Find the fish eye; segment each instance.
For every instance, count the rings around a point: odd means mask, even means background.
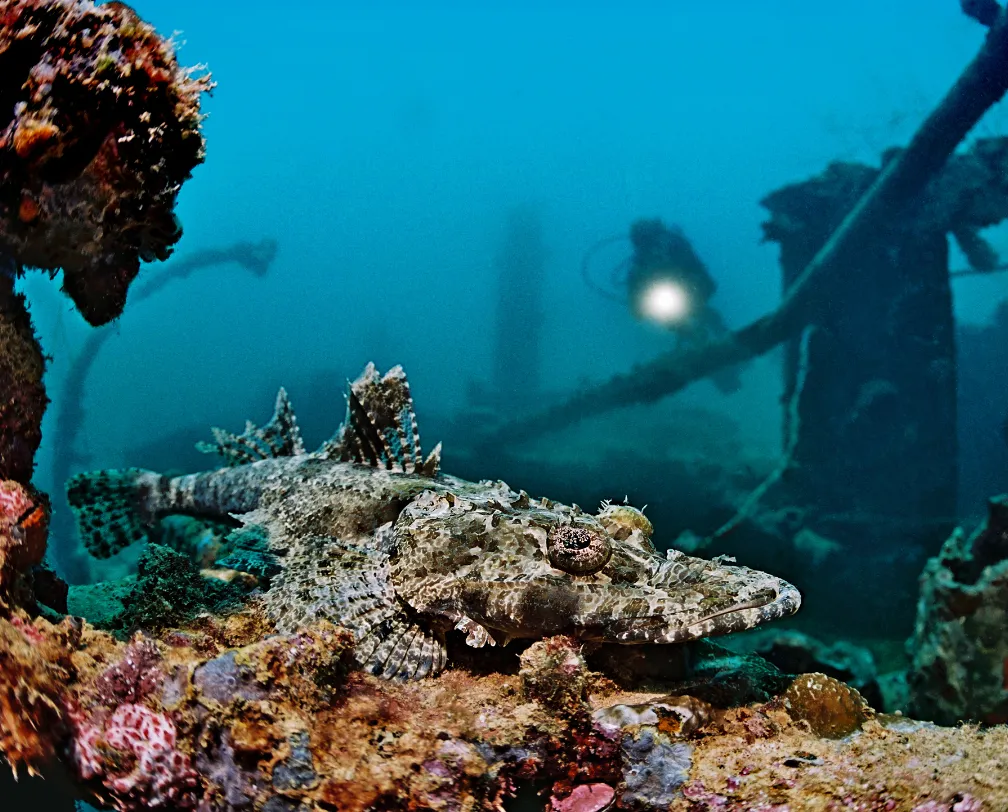
[[[547,534],[547,553],[551,565],[568,573],[576,575],[592,574],[602,569],[609,560],[612,552],[610,543],[604,532],[587,527],[570,524],[559,524],[550,528]]]

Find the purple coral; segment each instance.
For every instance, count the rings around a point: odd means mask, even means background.
[[[160,651],[154,641],[138,636],[125,648],[123,658],[105,669],[95,682],[97,709],[88,715],[79,707],[72,708],[70,715],[74,731],[71,753],[81,779],[100,779],[113,805],[123,811],[162,807],[185,809],[195,806],[200,780],[187,755],[176,748],[177,728],[171,717],[139,703],[157,690],[164,680]]]
[[[160,667],[161,655],[155,643],[149,639],[138,637],[126,647],[123,659],[106,669],[97,679],[96,684],[100,702],[112,708],[124,702],[137,703],[153,692],[163,679],[163,673]]]

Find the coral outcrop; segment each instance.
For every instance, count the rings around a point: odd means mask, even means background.
[[[60,626],[32,624],[23,614],[15,614],[8,620],[0,619],[0,750],[16,774],[24,766],[29,773],[35,773],[54,757],[66,735],[64,713],[66,696],[64,690],[73,672],[70,660],[78,627],[74,621],[67,620]]]
[[[210,78],[179,67],[172,46],[122,2],[97,6],[85,0],[0,0],[0,481],[12,480],[27,486],[31,479],[47,400],[42,378],[46,361],[33,330],[23,296],[15,292],[14,279],[28,267],[63,273],[63,288],[90,324],[104,324],[122,313],[128,288],[143,261],[164,260],[182,233],[173,213],[177,192],[204,155],[199,100],[211,87]],[[0,598],[10,598],[14,578],[6,568],[16,547],[24,555],[48,524],[48,504],[38,494],[28,493],[33,509],[15,517],[10,499],[0,507]],[[23,583],[29,569],[15,562]]]
[[[33,491],[14,481],[0,479],[0,612],[8,603],[24,603],[24,597],[21,593],[25,590],[33,567],[41,563],[46,550],[47,513],[45,500]]]
[[[787,674],[821,673],[854,687],[873,708],[884,708],[883,694],[874,658],[870,650],[842,640],[826,643],[808,634],[792,629],[769,629],[757,631],[747,637],[740,646],[733,642],[732,647],[738,650],[752,651]]]
[[[211,86],[209,78],[178,66],[173,47],[122,2],[100,5],[69,0],[3,0],[0,4],[0,251],[21,266],[64,272],[64,289],[90,324],[103,324],[121,314],[128,288],[143,261],[164,260],[182,233],[173,211],[178,190],[205,154],[198,100]]]
[[[0,249],[0,479],[12,479],[25,483],[29,482],[34,469],[34,456],[41,441],[41,429],[42,417],[48,401],[42,381],[45,364],[44,357],[32,327],[23,296],[15,292],[13,271],[4,272],[2,249]]]
[[[665,690],[675,684],[630,691],[586,666],[575,641],[560,636],[535,643],[521,656],[520,668],[480,674],[459,667],[419,682],[391,683],[353,670],[351,635],[325,621],[289,635],[274,635],[253,605],[226,617],[204,615],[183,627],[121,641],[77,621],[0,620],[0,712],[4,723],[0,746],[9,760],[37,768],[46,757],[59,756],[91,802],[122,811],[152,808],[214,810],[501,810],[515,794],[539,790],[540,807],[563,812],[595,812],[608,808],[703,810],[863,809],[904,810],[1001,809],[1008,803],[1008,779],[996,765],[1008,758],[1007,729],[944,728],[871,713],[861,702],[817,702],[822,692],[854,698],[857,693],[822,675],[802,675],[782,697],[729,708]],[[848,725],[854,705],[859,711],[857,725]]]
[[[948,725],[964,719],[992,723],[1008,723],[1008,611],[1008,495],[990,499],[987,521],[970,536],[960,527],[946,541],[937,556],[929,560],[923,572],[914,635],[907,644],[913,661],[908,676],[911,714]]]
[[[783,695],[784,704],[793,719],[805,722],[813,733],[823,738],[840,738],[860,729],[864,723],[875,714],[856,690],[845,683],[821,673],[802,674],[795,679]]]

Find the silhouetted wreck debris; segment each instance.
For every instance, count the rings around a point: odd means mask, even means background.
[[[813,327],[803,354],[799,338],[787,341],[784,398],[794,405],[785,411],[785,436],[796,435],[787,483],[788,498],[797,504],[814,506],[817,530],[853,543],[858,536],[871,545],[875,539],[864,530],[898,521],[903,543],[928,545],[950,531],[957,510],[956,336],[950,287],[948,233],[953,235],[976,270],[991,270],[999,258],[978,231],[1008,218],[1008,137],[975,141],[968,153],[953,156],[942,171],[900,216],[888,218],[883,233],[847,260],[843,271],[824,283],[808,314]],[[787,292],[836,227],[899,151],[887,152],[880,170],[860,164],[834,163],[819,177],[775,191],[761,202],[771,214],[764,226],[765,240],[780,243],[784,288]],[[912,517],[920,520],[919,528],[909,527]]]
[[[538,405],[542,386],[542,329],[544,318],[544,293],[546,252],[540,215],[531,205],[515,206],[507,213],[505,231],[493,264],[496,279],[493,347],[489,380],[469,380],[467,394],[470,405],[475,409],[491,413],[522,411],[531,409]]]
[[[1008,492],[1008,298],[1000,303],[986,324],[963,323],[958,326],[957,339],[959,357],[958,372],[958,416],[960,469],[959,484],[959,511],[962,516],[979,516],[990,494]]]
[[[544,292],[546,252],[540,216],[530,207],[518,207],[509,212],[505,236],[495,263],[498,281],[492,385],[498,398],[503,399],[503,405],[518,398],[525,399],[525,407],[533,402],[541,388],[542,362],[541,334],[544,315]]]

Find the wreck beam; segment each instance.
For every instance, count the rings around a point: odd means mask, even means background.
[[[575,423],[583,419],[629,405],[657,401],[725,367],[746,362],[765,353],[799,333],[806,324],[815,321],[817,308],[826,304],[821,294],[824,282],[867,248],[882,243],[895,216],[926,187],[969,131],[1008,90],[1008,12],[1000,8],[979,51],[950,90],[919,128],[906,149],[891,161],[795,281],[777,309],[742,328],[704,346],[672,350],[601,383],[578,392],[565,401],[539,413],[509,421],[485,437],[488,442],[525,441]]]

